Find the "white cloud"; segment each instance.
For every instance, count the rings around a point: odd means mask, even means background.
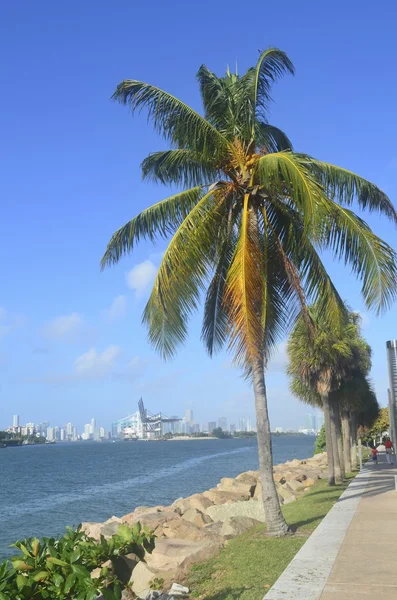
[[[74,365],[74,373],[77,378],[93,378],[101,378],[109,374],[115,365],[117,359],[121,352],[120,347],[112,345],[107,348],[103,352],[99,352],[94,348],[76,358]]]
[[[126,275],[126,281],[129,288],[135,291],[136,297],[142,297],[153,283],[157,273],[157,268],[151,260],[147,260],[138,264],[130,271]]]
[[[127,300],[126,295],[120,295],[115,297],[113,301],[110,306],[106,309],[102,311],[101,315],[103,320],[107,323],[111,323],[116,321],[122,318],[126,314]]]
[[[86,337],[90,330],[82,315],[78,313],[74,312],[70,314],[57,317],[47,322],[44,327],[43,332],[44,336],[50,339],[71,342],[79,341]]]
[[[102,381],[107,379],[118,380],[125,380],[132,382],[139,378],[144,374],[148,361],[138,356],[134,357],[128,361],[123,357],[122,349],[118,346],[112,344],[102,351],[98,351],[95,347],[90,348],[88,351],[78,356],[74,361],[72,371],[63,373],[51,372],[39,377],[27,378],[23,381],[26,383],[39,383],[64,385],[94,381]]]

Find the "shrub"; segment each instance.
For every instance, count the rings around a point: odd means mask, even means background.
[[[323,425],[320,430],[316,438],[314,450],[313,455],[318,454],[323,452],[326,451],[325,425]]]
[[[33,598],[37,600],[94,600],[100,592],[106,600],[120,600],[123,584],[118,575],[121,557],[126,554],[133,553],[142,561],[145,551],[150,552],[154,549],[154,534],[144,528],[138,523],[132,528],[122,524],[116,534],[107,540],[102,535],[99,543],[89,537],[82,531],[80,526],[75,530],[67,527],[67,532],[62,538],[30,538],[13,544],[21,553],[0,564],[0,600],[25,600]]]

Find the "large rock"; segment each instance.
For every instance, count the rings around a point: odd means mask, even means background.
[[[229,539],[235,537],[256,526],[260,524],[260,521],[249,517],[241,516],[228,518],[222,525],[221,534],[225,539]]]
[[[247,499],[247,495],[242,495],[238,493],[231,491],[222,490],[216,489],[212,489],[205,492],[202,495],[211,500],[214,505],[220,505],[234,503],[243,500]],[[212,508],[211,506],[204,512],[206,512]]]
[[[127,524],[132,525],[138,522],[147,527],[154,532],[166,522],[174,520],[180,519],[180,515],[176,511],[172,510],[159,510],[150,510],[139,514],[131,513],[127,515],[122,518],[123,522]]]
[[[182,516],[182,518],[198,527],[202,527],[207,524],[212,522],[212,519],[206,514],[194,508],[189,508]]]
[[[81,527],[84,532],[87,536],[96,540],[100,540],[101,530],[102,526],[103,528],[103,523],[93,522],[82,522]]]
[[[296,494],[289,488],[287,484],[276,484],[276,488],[279,496],[283,499],[283,504],[286,504],[292,502],[296,500]]]
[[[299,481],[295,480],[287,480],[287,482],[283,487],[287,486],[295,493],[304,490],[305,486],[304,482]]]
[[[154,580],[154,579],[159,577],[155,570],[150,569],[147,564],[143,562],[139,562],[133,571],[130,581],[131,588],[138,598],[145,599],[150,591],[150,585]]]
[[[146,557],[148,569],[159,572],[159,576],[163,577],[163,573],[175,573],[188,568],[193,564],[210,558],[216,555],[222,544],[207,540],[195,541],[184,539],[158,539],[154,551]]]
[[[249,482],[252,484],[256,484],[260,479],[260,475],[259,471],[248,471],[240,474],[236,477],[236,481],[241,481],[246,483]]]
[[[219,521],[223,521],[223,522],[232,517],[238,517],[242,516],[251,518],[261,522],[265,522],[265,517],[263,504],[253,499],[246,501],[240,501],[229,504],[217,505],[209,507],[206,512],[215,522]]]
[[[249,481],[238,480],[231,478],[222,478],[220,483],[216,486],[218,490],[228,492],[232,492],[241,496],[240,500],[241,499],[247,499],[251,498],[254,494],[255,490],[257,484],[256,481],[253,483]]]
[[[204,512],[209,506],[213,505],[213,501],[209,498],[202,494],[195,494],[184,499],[183,498],[179,499],[173,503],[172,507],[176,510],[182,515],[188,510],[192,508]]]
[[[183,539],[195,541],[211,540],[212,541],[221,543],[222,539],[203,526],[199,527],[192,523],[182,518],[178,520],[174,520],[164,523],[159,532],[162,537],[169,538]]]

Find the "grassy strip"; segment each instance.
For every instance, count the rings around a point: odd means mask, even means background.
[[[261,600],[266,592],[275,582],[313,531],[332,507],[349,483],[350,476],[345,484],[329,488],[326,480],[319,480],[303,497],[292,503],[283,506],[284,515],[295,534],[284,538],[265,538],[265,525],[261,525],[230,541],[224,549],[213,559],[193,566],[187,581],[194,597],[210,600]]]

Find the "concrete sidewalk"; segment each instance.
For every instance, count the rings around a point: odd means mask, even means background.
[[[369,462],[357,476],[310,537],[278,580],[265,596],[266,600],[367,600],[380,597],[384,600],[397,600],[397,495],[394,477],[397,473],[396,465],[391,466],[385,463],[385,454],[380,454],[378,466]]]

